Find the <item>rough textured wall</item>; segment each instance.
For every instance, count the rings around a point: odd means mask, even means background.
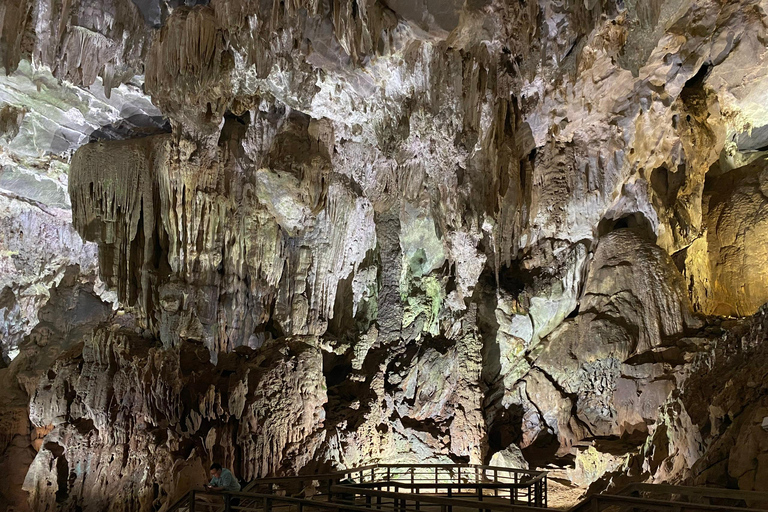
[[[30,57],[79,89],[101,87],[116,102],[141,106],[142,118],[109,125],[67,158],[73,229],[98,247],[98,277],[116,295],[119,308],[79,335],[80,346],[63,338],[54,345],[72,347],[55,362],[42,360],[25,382],[14,377],[21,361],[0,372],[24,385],[14,407],[30,396],[29,428],[43,436],[23,486],[34,509],[154,510],[200,480],[209,461],[218,459],[246,478],[384,461],[490,461],[520,451],[532,466],[552,467],[580,486],[606,487],[632,479],[704,482],[762,489],[764,429],[757,426],[764,394],[758,369],[744,365],[761,348],[760,317],[727,322],[713,315],[753,316],[768,299],[764,261],[764,171],[768,132],[765,3],[760,1],[542,2],[342,0],[167,2],[50,3],[26,0],[4,6],[0,48],[9,72]],[[0,111],[0,125],[16,155],[36,110],[16,100]],[[708,368],[726,372],[734,360],[755,380],[750,392],[732,397],[725,382],[705,378]],[[80,146],[89,130],[60,121],[71,133],[67,149]],[[170,122],[170,133],[137,90],[144,73],[143,89]],[[715,401],[707,414],[696,384],[712,385]],[[735,342],[746,328],[752,334],[748,346]],[[27,355],[35,333],[19,347]],[[12,423],[19,440],[24,421]]]
[[[38,312],[48,299],[49,291],[60,280],[66,267],[77,264],[84,275],[97,275],[97,246],[80,239],[71,225],[71,205],[67,189],[69,161],[74,150],[90,140],[112,139],[162,129],[164,124],[159,117],[160,113],[142,93],[138,79],[113,89],[110,98],[106,97],[100,81],[88,88],[76,87],[70,83],[58,81],[47,68],[33,66],[24,59],[11,75],[0,74],[0,141],[0,266],[0,290],[5,298],[0,306],[3,323],[0,327],[0,343],[4,360],[8,363],[8,353],[16,351],[21,340],[36,325]]]

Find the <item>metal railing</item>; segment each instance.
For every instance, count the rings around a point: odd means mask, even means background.
[[[675,501],[698,502],[716,505],[733,505],[743,502],[749,507],[751,502],[768,504],[768,492],[748,491],[710,487],[683,486],[664,484],[633,483],[626,486],[617,494],[622,495]]]
[[[191,491],[169,508],[167,512],[359,512],[436,512],[452,512],[454,506],[463,510],[509,512],[542,512],[552,510],[542,508],[504,503],[490,503],[486,501],[425,495],[369,490],[361,495],[366,497],[364,502],[358,503],[353,499],[345,500],[343,498],[349,490],[360,490],[356,487],[333,486],[342,499],[335,501],[312,500],[282,496],[245,492],[219,492],[195,490]]]
[[[240,511],[257,512],[310,512],[315,511],[338,512],[371,512],[365,508],[347,504],[312,500],[247,492],[221,492],[193,490],[186,494],[169,508],[167,512],[235,512]]]
[[[552,512],[554,509],[472,499],[380,491],[351,486],[334,486],[333,490],[343,497],[355,492],[364,497],[364,502],[358,503],[356,499],[348,501],[321,501],[246,492],[236,492],[216,493],[208,491],[191,491],[171,508],[167,512],[370,512],[452,512],[454,506],[463,511],[493,512]],[[761,512],[767,509],[678,502],[621,495],[594,495],[570,510],[570,512],[665,512]],[[749,500],[764,493],[734,491],[733,495],[739,495],[742,500]]]
[[[343,493],[363,496],[372,495],[371,491],[381,491],[392,492],[401,494],[405,493],[419,495],[426,494],[451,498],[473,498],[481,501],[485,498],[492,498],[509,500],[510,504],[525,504],[530,506],[547,507],[547,501],[545,475],[540,475],[533,478],[506,483],[500,482],[456,482],[434,481],[410,482],[388,481],[370,482],[344,486],[331,486],[332,495]]]
[[[541,512],[555,510],[546,508],[546,473],[476,465],[392,465],[382,464],[332,473],[256,480],[239,492],[216,493],[208,491],[191,491],[169,508],[167,512],[453,512],[453,506],[464,512]],[[569,512],[665,512],[755,512],[768,510],[768,493],[703,487],[691,487],[651,484],[631,484],[614,495],[594,494],[572,508]]]
[[[466,489],[470,489],[474,492],[458,494],[449,492],[443,495],[434,493],[424,494],[410,492],[404,493],[370,488],[380,483],[351,486],[333,486],[332,490],[336,501],[363,506],[368,509],[381,510],[389,508],[396,512],[438,510],[442,512],[453,512],[453,507],[457,507],[463,510],[468,509],[480,512],[488,512],[492,510],[502,512],[529,512],[537,510],[551,510],[537,505],[496,499],[485,495],[483,486],[493,484],[452,484],[460,485]]]
[[[314,504],[322,500],[331,501],[339,496],[334,496],[333,488],[344,482],[346,486],[357,487],[361,491],[407,489],[416,494],[431,494],[451,497],[472,497],[482,500],[485,495],[506,499],[512,502],[547,507],[547,487],[546,472],[524,470],[500,467],[468,464],[377,464],[332,473],[297,476],[264,478],[255,480],[245,487],[242,492],[256,496],[270,496],[274,498],[311,499]],[[190,501],[190,497],[185,495],[167,511],[180,510],[177,506],[182,501]],[[195,491],[198,497],[209,494],[203,491]],[[345,493],[349,493],[349,489],[341,489]],[[231,510],[246,510],[234,508]]]
[[[547,507],[547,473],[543,471],[533,471],[493,466],[466,464],[376,464],[332,473],[290,477],[263,478],[254,481],[250,490],[262,493],[305,498],[331,497],[331,488],[345,481],[350,485],[390,490],[396,487],[400,490],[408,488],[413,492],[422,494],[492,496],[533,505]],[[487,494],[477,489],[488,489]],[[377,484],[372,487],[368,484]]]
[[[620,511],[647,512],[667,511],[674,512],[756,512],[765,511],[766,509],[761,509],[704,504],[699,504],[655,499],[651,499],[619,495],[594,495],[571,509],[570,512],[616,512]]]

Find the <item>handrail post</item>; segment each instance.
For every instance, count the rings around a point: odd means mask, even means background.
[[[519,476],[517,472],[514,472],[513,475],[514,475],[513,479],[515,484],[510,493],[512,501],[513,504],[517,502],[518,490],[517,485],[519,480]]]
[[[192,490],[190,493],[189,512],[195,512],[195,497],[196,491]]]
[[[231,512],[230,499],[230,495],[231,494],[227,493],[224,495],[225,507],[225,512]]]
[[[268,499],[265,499],[264,510],[264,512],[271,512],[272,506],[272,501],[270,498],[266,498]]]
[[[543,499],[541,481],[538,481],[536,485],[536,498],[537,506],[541,506],[543,502]]]

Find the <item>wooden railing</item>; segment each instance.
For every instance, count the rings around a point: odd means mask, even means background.
[[[453,512],[453,507],[488,512],[492,510],[502,512],[529,512],[537,510],[552,510],[537,505],[503,500],[492,501],[492,495],[487,495],[483,492],[495,484],[447,484],[461,487],[472,492],[463,494],[449,492],[443,495],[431,493],[427,494],[395,492],[372,488],[368,486],[381,485],[379,483],[354,486],[333,486],[332,490],[337,502],[364,505],[367,509],[382,510],[392,510],[396,512],[436,510],[443,512]]]
[[[523,505],[513,505],[506,503],[493,503],[463,498],[450,498],[446,497],[368,490],[360,495],[367,496],[364,503],[343,500],[333,501],[312,500],[282,496],[244,492],[217,492],[192,490],[169,508],[166,512],[358,512],[426,512],[430,511],[452,512],[454,506],[479,512],[495,511],[500,512],[543,512],[553,510]],[[360,490],[356,487],[334,486],[334,490],[342,497],[350,490]]]
[[[768,492],[746,491],[709,487],[682,486],[662,484],[633,483],[620,490],[619,495],[658,499],[671,499],[675,496],[675,501],[702,502],[720,505],[734,505],[741,502],[748,506],[752,506],[751,503],[757,503],[768,504]]]
[[[547,501],[545,475],[539,475],[532,478],[509,483],[497,482],[463,482],[459,483],[440,481],[402,482],[396,481],[387,481],[369,482],[345,486],[331,486],[332,497],[340,493],[358,496],[374,495],[370,491],[383,491],[401,494],[405,493],[418,495],[427,494],[435,496],[444,496],[448,498],[475,498],[480,501],[487,497],[508,499],[512,505],[522,503],[530,506],[547,507]]]

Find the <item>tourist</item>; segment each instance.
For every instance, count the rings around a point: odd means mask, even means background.
[[[206,490],[215,491],[239,492],[241,488],[239,483],[230,470],[224,468],[218,463],[213,463],[210,468],[210,474],[211,478],[210,483],[205,485]]]
[[[220,463],[213,463],[210,467],[210,473],[211,479],[209,483],[204,486],[207,491],[220,492],[239,492],[241,488],[240,484],[230,470],[222,467]],[[229,500],[230,506],[238,506],[240,503],[240,498],[237,496],[230,496]],[[204,501],[216,503],[221,503],[221,497],[202,497]]]

